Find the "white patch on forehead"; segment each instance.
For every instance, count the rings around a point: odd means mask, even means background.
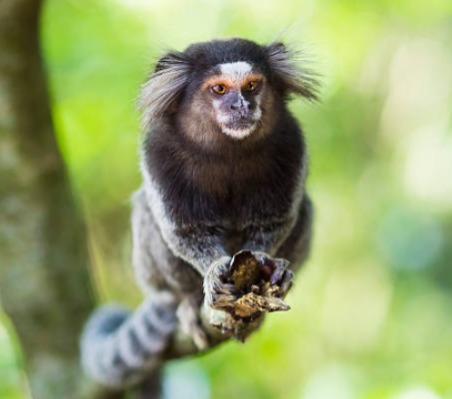
[[[243,61],[228,63],[221,64],[219,65],[221,73],[229,76],[234,79],[236,79],[240,81],[244,79],[252,70],[252,66],[248,63]]]

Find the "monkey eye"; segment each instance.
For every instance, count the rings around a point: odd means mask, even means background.
[[[251,81],[246,84],[244,89],[249,92],[255,91],[256,90],[258,86],[258,82],[256,81]]]
[[[212,91],[217,94],[222,95],[226,93],[227,91],[226,86],[222,84],[219,84],[212,87]]]

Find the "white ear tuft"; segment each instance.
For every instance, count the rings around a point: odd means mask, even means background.
[[[151,123],[156,119],[162,116],[177,100],[188,83],[190,76],[190,65],[182,53],[174,52],[170,52],[159,60],[153,73],[147,82],[142,85],[142,91],[138,100],[138,106],[143,112],[143,124],[144,128],[148,128]]]
[[[272,43],[264,47],[265,51],[266,51],[270,67],[278,83],[282,85],[285,91],[300,95],[310,100],[317,100],[317,90],[318,82],[315,75],[310,70],[298,66],[295,60],[299,53],[288,49],[281,43]]]

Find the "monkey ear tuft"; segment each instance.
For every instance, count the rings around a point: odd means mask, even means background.
[[[315,74],[307,68],[300,67],[296,60],[300,58],[301,52],[289,50],[283,43],[276,42],[263,47],[267,55],[271,70],[274,75],[275,79],[284,89],[288,93],[292,93],[297,94],[314,101],[318,99],[317,88],[319,84]]]
[[[143,111],[143,125],[146,129],[154,120],[159,118],[175,104],[189,81],[190,75],[190,65],[184,54],[179,52],[173,51],[162,57],[157,63],[154,72],[146,82],[142,86],[142,90],[138,100],[138,107]]]

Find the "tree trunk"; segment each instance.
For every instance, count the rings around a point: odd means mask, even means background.
[[[39,18],[43,0],[0,0],[0,255],[0,295],[3,307],[12,322],[19,339],[31,393],[34,399],[122,399],[127,394],[122,391],[112,392],[95,386],[84,377],[79,366],[79,338],[83,325],[96,305],[88,272],[89,260],[84,222],[73,197],[65,166],[56,141],[51,115],[47,85],[39,44]],[[128,398],[156,399],[160,397],[159,372],[128,393]],[[180,357],[197,352],[190,340],[180,330],[164,358]],[[211,344],[219,344],[226,337],[216,337]]]
[[[63,160],[57,145],[52,122],[45,76],[39,46],[39,17],[42,0],[0,0],[0,7],[0,271],[0,293],[3,307],[13,323],[20,342],[33,399],[109,397],[106,393],[93,392],[92,387],[81,374],[78,357],[78,341],[82,325],[95,305],[94,297],[89,280],[85,225],[74,201]]]

